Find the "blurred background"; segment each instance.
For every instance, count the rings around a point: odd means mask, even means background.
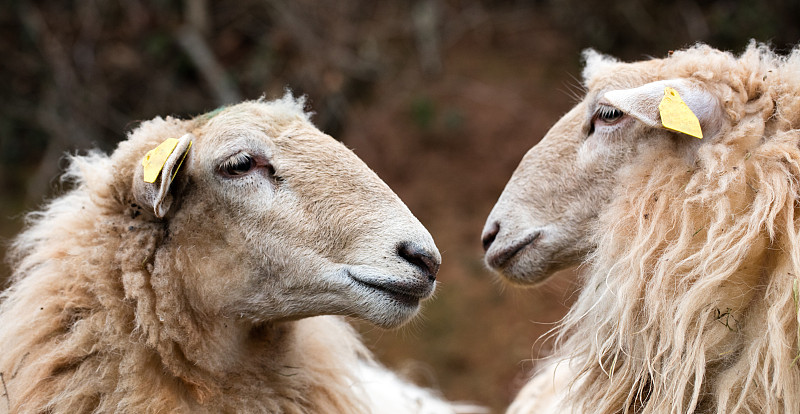
[[[64,165],[63,154],[97,147],[110,152],[138,122],[162,115],[189,117],[244,99],[280,96],[286,87],[306,96],[317,127],[348,145],[392,187],[433,234],[444,257],[437,297],[425,304],[423,315],[407,327],[389,332],[356,322],[366,341],[384,363],[424,385],[440,388],[448,399],[476,401],[502,413],[539,356],[548,353],[550,341],[538,338],[552,328],[574,299],[580,284],[573,272],[565,272],[538,289],[505,288],[483,265],[480,234],[484,221],[522,155],[580,98],[580,51],[588,46],[629,61],[661,56],[699,41],[739,53],[751,39],[769,43],[780,52],[789,52],[800,37],[800,3],[793,1],[692,1],[624,0],[603,3],[575,0],[503,1],[453,0],[374,1],[370,0],[243,0],[223,2],[204,0],[102,0],[46,1],[4,0],[0,13],[0,253],[21,228],[25,214],[62,190],[57,178]],[[0,283],[4,284],[10,269],[0,266]]]

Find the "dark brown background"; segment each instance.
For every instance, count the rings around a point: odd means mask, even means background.
[[[109,151],[140,121],[159,115],[193,116],[242,99],[279,96],[286,87],[307,96],[317,125],[355,150],[394,189],[433,234],[444,257],[437,297],[426,304],[423,315],[405,328],[387,332],[357,322],[369,345],[385,363],[422,383],[442,389],[448,398],[476,401],[501,411],[509,402],[536,358],[550,343],[538,339],[566,311],[578,286],[570,272],[533,291],[505,287],[483,266],[479,238],[483,222],[520,158],[580,96],[580,51],[588,46],[630,60],[662,55],[700,40],[739,53],[751,38],[771,43],[778,51],[788,51],[800,36],[800,6],[791,1],[690,1],[626,0],[605,3],[573,0],[526,1],[424,0],[397,2],[362,0],[315,1],[245,0],[214,2],[206,0],[34,1],[6,0],[0,7],[0,233],[4,247],[22,225],[23,214],[63,190],[56,177],[63,166],[63,153],[96,147]],[[1,267],[0,282],[9,274],[8,267]]]

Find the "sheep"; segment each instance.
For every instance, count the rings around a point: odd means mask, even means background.
[[[110,156],[97,152],[72,157],[64,179],[75,186],[28,218],[27,228],[14,240],[10,255],[13,271],[10,287],[2,294],[0,313],[0,373],[3,389],[0,411],[17,413],[148,412],[388,413],[449,413],[470,407],[449,404],[430,391],[405,382],[378,364],[342,315],[354,316],[388,329],[406,323],[433,292],[441,257],[429,233],[387,185],[345,146],[316,129],[303,109],[304,100],[287,93],[282,99],[245,102],[187,120],[159,117],[141,124]]]
[[[512,284],[535,287],[558,270],[582,263],[582,291],[558,328],[554,354],[520,392],[509,408],[508,413],[800,413],[800,219],[797,215],[800,181],[800,47],[783,57],[766,47],[752,42],[740,56],[699,44],[661,58],[627,64],[590,50],[584,53],[586,95],[523,158],[489,216],[482,233],[486,264]],[[676,127],[669,105],[676,105],[699,130]]]

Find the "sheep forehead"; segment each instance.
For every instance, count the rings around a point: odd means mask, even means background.
[[[264,155],[271,156],[276,146],[287,147],[300,146],[313,152],[313,147],[330,145],[319,130],[309,121],[308,116],[301,107],[275,101],[267,102],[247,102],[226,108],[209,119],[201,119],[208,115],[199,116],[201,124],[198,128],[197,135],[201,136],[202,144],[209,152],[208,159],[215,160],[220,157],[230,155],[237,149],[247,150],[248,145],[257,145],[268,152]],[[302,141],[295,138],[300,135],[310,136],[314,139]],[[318,155],[324,155],[326,152],[320,151]]]
[[[246,102],[226,108],[209,118],[207,114],[198,117],[199,122],[206,121],[200,128],[207,134],[213,136],[220,136],[231,135],[230,131],[243,131],[252,130],[253,132],[260,131],[272,136],[278,136],[281,131],[296,125],[305,125],[314,128],[310,122],[308,116],[301,108],[278,102],[256,102]]]
[[[335,169],[345,159],[353,164],[361,164],[346,147],[334,139],[320,131],[304,117],[274,117],[270,114],[248,111],[228,115],[204,130],[203,135],[204,145],[215,155],[208,157],[213,160],[233,153],[236,149],[247,150],[249,145],[257,145],[270,157],[275,156],[274,164],[319,164],[327,162],[326,169]],[[348,168],[355,168],[355,165],[347,165]]]
[[[586,86],[590,91],[603,90],[623,89],[642,85],[657,80],[660,72],[661,61],[657,60],[629,63],[616,63],[612,65],[607,65],[595,70],[590,78],[585,79]]]
[[[739,72],[742,68],[753,64],[744,61],[746,56],[753,55],[760,55],[760,59],[770,61],[772,54],[759,49],[756,45],[750,45],[742,59],[737,59],[732,53],[717,50],[705,45],[700,44],[689,48],[671,53],[668,57],[657,59],[655,58],[627,63],[603,56],[591,51],[584,52],[584,57],[586,64],[583,72],[585,85],[591,90],[601,88],[618,88],[633,87],[654,81],[666,79],[687,78],[703,81],[729,81],[738,82],[738,77],[743,75]]]
[[[216,163],[239,150],[258,149],[270,159],[284,178],[291,177],[294,187],[301,191],[312,191],[317,182],[325,180],[327,192],[353,192],[362,193],[368,190],[373,196],[380,194],[381,198],[394,195],[378,177],[351,151],[338,141],[320,131],[310,122],[306,113],[297,104],[269,102],[248,102],[224,109],[199,129],[199,144],[197,150],[203,153],[200,163]]]
[[[298,119],[308,121],[310,115],[302,109],[305,103],[303,99],[296,99],[286,94],[283,98],[270,101],[263,100],[251,101],[247,101],[231,106],[218,108],[210,112],[199,117],[213,123],[215,119],[229,117],[238,115],[268,118],[275,122],[298,120]]]

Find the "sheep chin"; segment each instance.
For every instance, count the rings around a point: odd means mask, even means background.
[[[519,231],[518,235],[502,234],[498,236],[486,253],[485,259],[487,266],[505,281],[513,285],[528,287],[536,286],[546,281],[555,273],[576,264],[579,259],[576,255],[576,246],[580,246],[580,241],[574,238],[573,232],[565,232],[555,225],[547,225],[530,228],[524,231]]]
[[[521,258],[519,263],[512,264],[501,270],[496,270],[496,273],[500,275],[506,282],[512,285],[522,287],[535,287],[544,283],[559,271],[571,267],[559,262],[554,262],[540,256],[535,262],[529,257]]]
[[[356,266],[345,266],[344,273],[348,278],[351,292],[358,297],[357,301],[362,305],[364,311],[359,312],[358,316],[381,327],[389,329],[401,326],[416,316],[420,308],[420,302],[432,296],[435,288],[435,282],[419,275],[413,274],[403,276],[370,266],[358,265]]]

